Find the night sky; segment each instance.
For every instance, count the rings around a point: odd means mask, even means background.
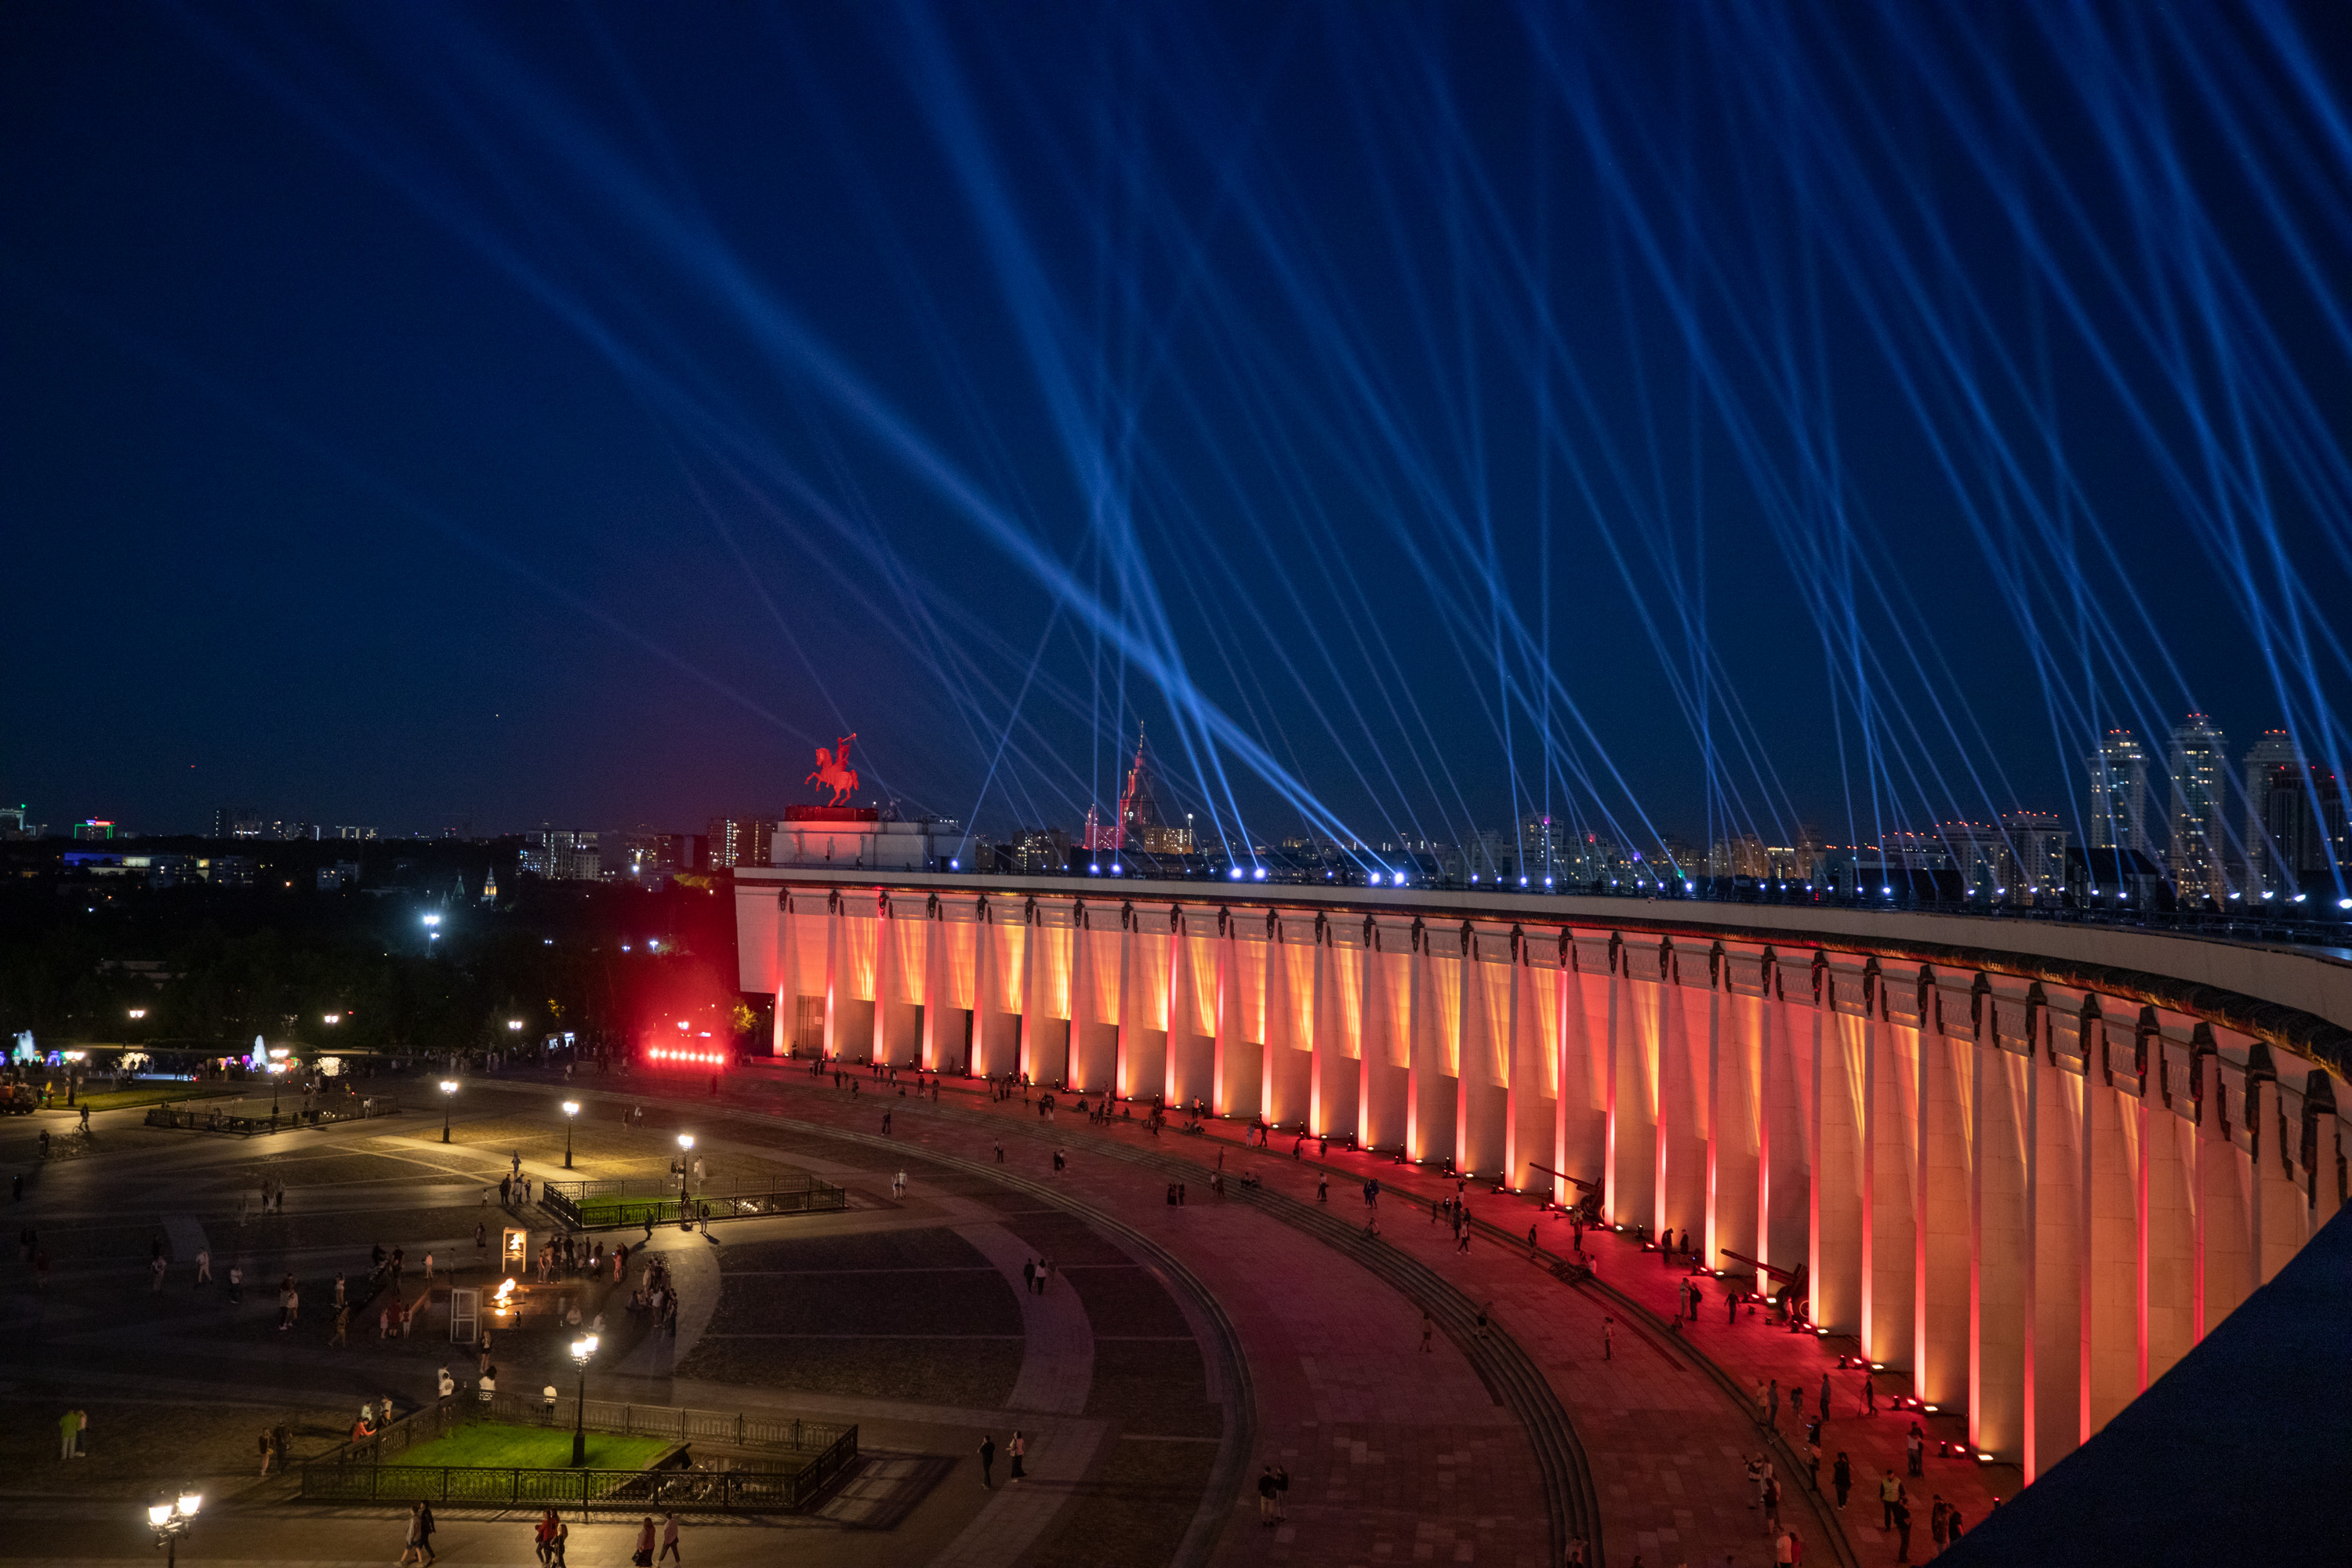
[[[5,681],[0,681],[0,793],[54,826],[92,816],[191,832],[222,805],[386,830],[700,824],[800,799],[814,748],[855,729],[866,795],[987,826],[1076,825],[1146,721],[1174,805],[1261,842],[1301,830],[1448,838],[1533,811],[1631,837],[1820,823],[1833,839],[2021,805],[2080,812],[2079,758],[2110,724],[2152,732],[2201,706],[2243,747],[2277,724],[2344,764],[2352,518],[2352,30],[2341,7],[1339,5],[143,6],[31,4],[0,11]]]

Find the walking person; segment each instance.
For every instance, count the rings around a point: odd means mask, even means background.
[[[682,1562],[679,1547],[679,1522],[677,1514],[665,1513],[661,1549],[656,1562],[671,1561]]]
[[[1278,1465],[1274,1469],[1275,1489],[1274,1507],[1276,1522],[1286,1521],[1286,1497],[1290,1479],[1286,1467]]]
[[[1891,1531],[1895,1528],[1895,1511],[1903,1494],[1902,1485],[1892,1470],[1884,1470],[1879,1490],[1883,1514],[1882,1530]]]
[[[199,1247],[195,1258],[195,1275],[193,1287],[199,1288],[212,1283],[210,1253],[208,1247]]]
[[[984,1489],[992,1489],[992,1465],[996,1450],[992,1436],[984,1435],[977,1449],[982,1469]]]
[[[160,1293],[167,1269],[166,1260],[159,1254],[152,1258],[150,1267],[152,1275],[151,1294]]]
[[[421,1523],[424,1506],[422,1501],[413,1503],[405,1531],[404,1550],[397,1563],[404,1566],[415,1563],[421,1563],[424,1560]]]
[[[1272,1465],[1263,1466],[1257,1483],[1262,1526],[1273,1528],[1276,1487]]]
[[[1025,1439],[1021,1431],[1016,1428],[1008,1444],[1009,1469],[1009,1483],[1016,1485],[1024,1478],[1026,1446]]]
[[[1603,1336],[1604,1362],[1610,1362],[1613,1356],[1613,1316],[1604,1315],[1602,1325]]]
[[[1852,1473],[1847,1455],[1841,1450],[1837,1455],[1832,1468],[1832,1478],[1838,1508],[1842,1510],[1846,1507],[1852,1482]]]
[[[1780,1395],[1777,1377],[1770,1380],[1769,1392],[1769,1405],[1767,1425],[1769,1430],[1777,1431],[1777,1422],[1780,1403]]]
[[[655,1556],[656,1535],[654,1520],[649,1515],[644,1517],[635,1541],[631,1561],[635,1568],[651,1568]]]
[[[1432,1341],[1433,1333],[1433,1319],[1425,1310],[1423,1321],[1420,1350],[1425,1353],[1432,1350]]]
[[[1897,1556],[1895,1561],[1899,1564],[1908,1563],[1908,1550],[1912,1524],[1911,1512],[1906,1503],[1899,1500],[1895,1506],[1895,1527],[1898,1540]]]
[[[1906,1438],[1906,1473],[1910,1478],[1922,1478],[1924,1473],[1924,1434],[1919,1425],[1913,1422]]]

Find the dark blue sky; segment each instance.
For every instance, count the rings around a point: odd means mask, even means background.
[[[2072,16],[2054,7],[1572,8],[1047,5],[355,9],[18,5],[0,16],[6,345],[0,472],[11,568],[0,791],[55,824],[89,814],[185,831],[226,802],[333,823],[685,826],[799,798],[812,747],[855,728],[869,790],[992,826],[1079,820],[1142,718],[1181,801],[1263,839],[1320,826],[1445,837],[1540,809],[1634,834],[1820,821],[1832,836],[2021,805],[2078,810],[2075,758],[2105,725],[2152,728],[2202,704],[2242,743],[2289,722],[2318,755],[2344,753],[2347,349],[2339,290],[2352,241],[2341,10]]]

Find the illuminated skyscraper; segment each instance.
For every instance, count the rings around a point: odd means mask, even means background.
[[[2090,790],[2088,828],[2091,849],[2125,847],[2154,859],[2147,826],[2147,761],[2146,752],[2128,730],[2109,731],[2098,752],[2088,759]]]
[[[2284,865],[2270,828],[2270,797],[2277,770],[2299,763],[2300,753],[2288,731],[2282,730],[2266,731],[2242,759],[2242,775],[2248,815],[2244,844],[2247,871],[2245,890],[2250,900],[2265,892],[2284,894],[2287,881]]]
[[[2170,773],[2170,869],[2178,893],[2184,899],[2208,898],[2218,903],[2228,896],[2225,817],[2226,742],[2223,732],[2201,713],[2192,713],[2171,731]]]

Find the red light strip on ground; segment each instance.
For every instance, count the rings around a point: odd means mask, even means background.
[[[697,1052],[649,1047],[647,1055],[652,1060],[708,1065],[725,1065],[726,1058],[723,1054]]]

